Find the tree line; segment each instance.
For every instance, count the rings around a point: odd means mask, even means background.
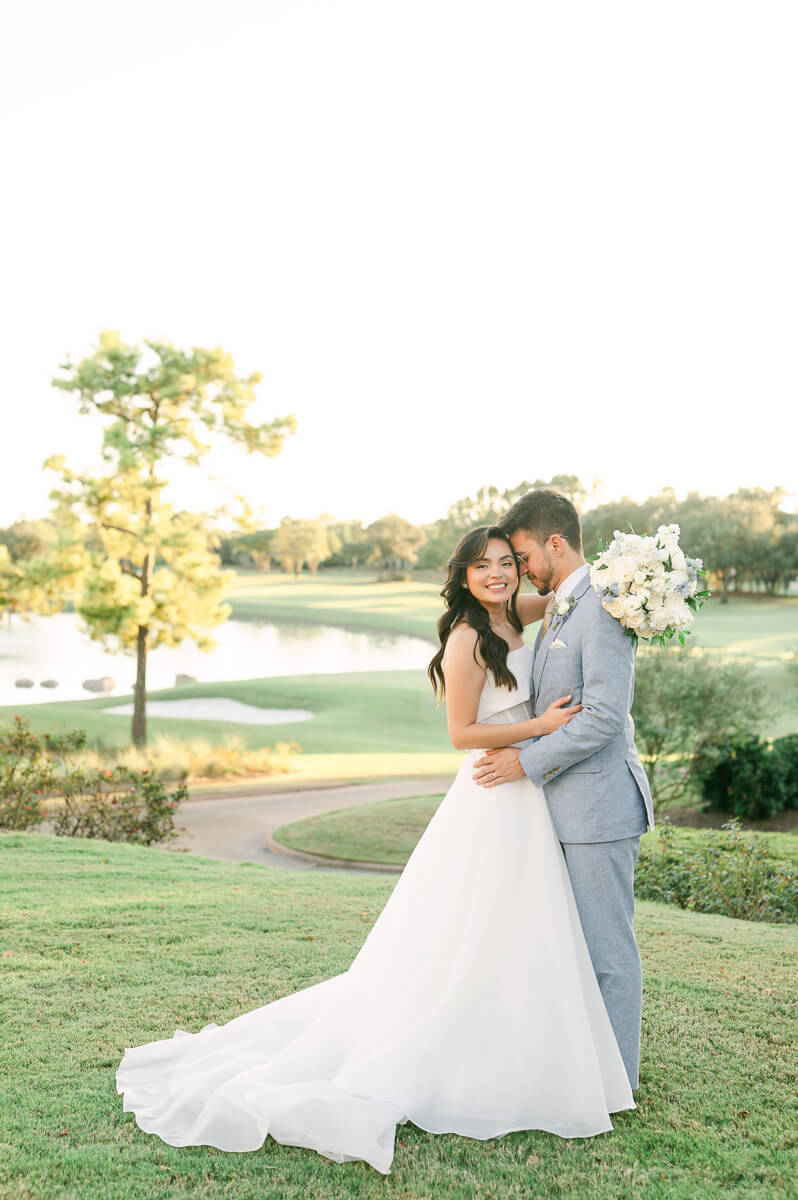
[[[373,566],[386,577],[418,567],[442,572],[457,541],[470,527],[496,522],[516,499],[533,488],[549,486],[567,495],[581,509],[585,554],[590,557],[618,529],[651,532],[660,524],[679,523],[683,544],[692,557],[702,557],[713,587],[722,596],[736,590],[774,594],[785,591],[798,576],[798,515],[785,512],[781,506],[787,494],[783,489],[741,489],[726,497],[703,496],[693,491],[680,500],[672,489],[664,489],[641,502],[626,498],[588,507],[591,491],[574,476],[556,476],[548,480],[523,481],[509,490],[487,487],[453,504],[442,519],[426,525],[415,525],[396,513],[367,524],[357,520],[341,521],[326,513],[314,520],[285,517],[277,528],[230,534],[207,529],[212,552],[224,567],[278,568],[293,573],[330,568]],[[0,607],[12,610],[29,608],[22,568],[26,562],[47,561],[59,540],[58,522],[47,520],[20,520],[0,530]]]
[[[394,513],[365,526],[361,521],[340,522],[327,513],[314,520],[285,518],[276,529],[220,538],[218,551],[225,566],[276,567],[291,572],[372,565],[385,575],[417,567],[443,571],[456,542],[470,527],[497,522],[515,500],[533,488],[550,487],[568,496],[581,511],[585,555],[596,554],[600,544],[610,542],[616,529],[646,533],[662,524],[679,523],[683,544],[692,557],[702,557],[714,588],[724,596],[736,590],[778,593],[798,577],[798,515],[785,512],[781,506],[788,494],[782,489],[743,488],[726,497],[704,496],[692,491],[682,500],[668,487],[642,501],[625,498],[591,506],[591,490],[575,476],[561,475],[548,480],[525,481],[505,491],[489,485],[452,505],[444,517],[428,525],[416,525]]]

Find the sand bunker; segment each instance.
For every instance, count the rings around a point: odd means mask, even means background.
[[[153,717],[175,718],[244,724],[286,724],[310,720],[314,715],[311,711],[299,709],[266,709],[246,704],[233,699],[208,697],[170,700],[153,700],[147,702],[147,715]],[[129,716],[133,714],[133,703],[124,705],[104,708],[103,712],[110,715]]]

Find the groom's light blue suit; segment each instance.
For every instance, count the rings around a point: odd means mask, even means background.
[[[567,616],[554,616],[545,637],[538,636],[532,670],[532,694],[538,716],[555,700],[570,693],[584,710],[559,730],[524,745],[520,752],[521,767],[533,782],[543,788],[556,832],[563,848],[588,948],[632,1087],[638,1086],[642,986],[640,959],[633,928],[634,903],[633,880],[641,833],[654,826],[650,787],[634,744],[634,724],[630,714],[633,697],[635,642],[607,612],[586,576],[578,581],[572,591],[573,605]]]

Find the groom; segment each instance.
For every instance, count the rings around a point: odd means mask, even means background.
[[[642,991],[640,958],[633,930],[634,874],[641,834],[654,825],[650,786],[637,754],[630,710],[633,697],[635,642],[604,609],[589,580],[589,568],[582,554],[580,517],[570,500],[552,491],[538,489],[517,500],[499,524],[510,537],[522,571],[542,595],[552,592],[537,639],[532,671],[532,692],[536,714],[542,714],[554,699],[570,694],[583,711],[555,732],[517,748],[487,751],[476,763],[475,780],[486,789],[526,776],[543,789],[557,835],[561,842],[589,952],[632,1088],[638,1087]]]

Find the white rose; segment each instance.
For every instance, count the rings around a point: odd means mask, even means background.
[[[618,597],[605,604],[605,608],[608,613],[615,618],[618,619],[622,618],[624,614],[624,598]]]
[[[667,619],[667,623],[677,629],[690,623],[692,615],[689,609],[680,597],[669,597],[663,608],[663,612]]]
[[[623,598],[623,623],[628,627],[634,629],[638,628],[644,623],[645,617],[640,598],[631,595]]]
[[[641,608],[627,613],[624,619],[624,624],[630,629],[637,630],[645,624],[645,615]]]
[[[675,548],[678,544],[678,540],[680,533],[680,528],[678,524],[672,524],[658,527],[656,537],[660,544],[668,546],[670,548]]]

